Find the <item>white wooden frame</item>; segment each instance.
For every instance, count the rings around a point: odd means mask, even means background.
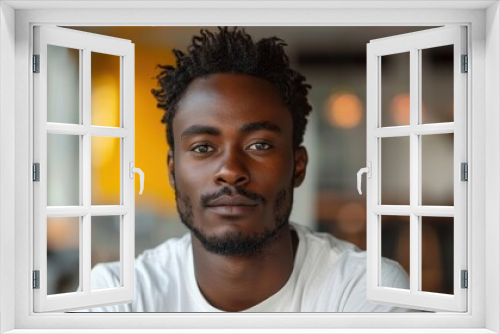
[[[134,134],[135,115],[134,110],[134,45],[130,41],[56,27],[34,26],[34,53],[40,56],[40,73],[33,75],[34,88],[34,135],[33,160],[40,164],[40,181],[33,184],[34,204],[34,270],[40,270],[40,288],[34,290],[34,312],[41,312],[65,310],[66,311],[105,305],[130,302],[134,295],[134,231],[135,211],[134,180],[129,177],[129,162],[133,162],[135,149]],[[47,122],[47,44],[80,50],[80,97],[79,114],[80,124],[71,124]],[[80,291],[71,293],[47,295],[47,217],[78,217],[80,222],[79,245],[79,273]],[[79,135],[80,180],[79,185],[80,202],[78,206],[47,206],[47,134]],[[115,215],[120,217],[120,251],[121,287],[91,292],[91,216]],[[97,52],[120,57],[120,126],[116,128],[91,125],[91,52]],[[91,136],[103,136],[120,138],[120,205],[96,206],[91,204]]]
[[[425,2],[348,1],[258,2],[241,1],[228,3],[214,2],[140,2],[80,1],[75,3],[42,1],[32,2],[3,1],[0,5],[0,67],[2,71],[0,79],[0,208],[0,327],[2,332],[15,330],[11,333],[63,333],[76,332],[70,328],[92,328],[84,332],[175,333],[234,332],[236,328],[253,328],[252,332],[271,333],[283,332],[283,328],[299,328],[285,332],[346,333],[494,333],[500,331],[500,290],[498,283],[500,276],[500,235],[498,203],[500,199],[500,176],[496,171],[500,161],[500,135],[498,130],[500,101],[497,93],[500,88],[500,13],[497,1]],[[30,263],[25,261],[30,253],[30,201],[28,196],[31,188],[29,152],[31,139],[30,106],[26,96],[31,95],[29,69],[30,25],[35,23],[77,25],[234,25],[267,25],[416,25],[465,24],[470,27],[471,61],[475,73],[470,77],[471,89],[468,129],[472,135],[468,144],[473,164],[468,172],[474,182],[469,185],[470,210],[468,214],[475,229],[468,228],[471,242],[467,247],[471,258],[468,263],[471,271],[468,294],[471,309],[465,314],[427,314],[423,315],[381,314],[293,314],[263,315],[258,314],[194,315],[187,314],[171,315],[115,315],[99,314],[68,318],[57,314],[40,316],[30,313]],[[150,329],[132,330],[142,322],[147,322]],[[191,330],[165,329],[167,323],[170,328],[190,328]],[[132,10],[119,10],[118,6],[136,9]],[[116,328],[115,332],[97,328]],[[150,11],[136,8],[155,8]],[[404,329],[410,326],[419,329]],[[52,328],[46,331],[36,329]],[[54,9],[41,11],[40,8]],[[101,8],[115,9],[110,11]]]
[[[372,166],[372,177],[367,179],[367,270],[368,278],[367,297],[372,301],[405,307],[436,311],[455,311],[464,312],[467,308],[467,290],[461,288],[461,270],[467,270],[467,249],[462,246],[467,244],[467,216],[467,182],[461,182],[460,164],[467,161],[467,135],[466,121],[467,99],[467,73],[461,73],[461,55],[467,54],[466,43],[466,26],[449,26],[373,40],[367,46],[367,163]],[[454,122],[448,123],[422,124],[421,113],[421,50],[453,44]],[[454,217],[454,259],[453,274],[454,278],[453,295],[440,294],[421,291],[422,285],[422,249],[421,216]],[[421,206],[422,183],[421,162],[422,153],[420,135],[438,134],[454,133],[453,171],[454,193],[454,207]],[[397,289],[380,286],[381,280],[381,215],[401,215],[410,217],[410,290]],[[410,122],[409,126],[382,127],[381,93],[381,57],[408,51],[410,58]],[[381,205],[381,164],[382,138],[397,136],[409,137],[410,175],[410,205]]]

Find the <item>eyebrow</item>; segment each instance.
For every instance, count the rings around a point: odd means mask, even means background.
[[[196,135],[201,134],[216,135],[220,135],[221,131],[215,127],[203,125],[192,125],[182,132],[181,137],[182,138],[186,136]]]
[[[256,122],[245,124],[240,127],[240,131],[248,133],[249,132],[253,132],[262,130],[266,130],[278,133],[281,133],[281,128],[275,124],[267,121],[261,122]],[[189,136],[197,135],[201,134],[214,135],[216,136],[221,134],[221,131],[217,128],[212,126],[204,125],[192,125],[182,132],[181,137],[182,138]]]
[[[240,129],[243,132],[252,132],[262,130],[268,130],[273,132],[280,133],[281,132],[281,128],[277,125],[271,122],[265,121],[263,122],[256,122],[243,125]]]

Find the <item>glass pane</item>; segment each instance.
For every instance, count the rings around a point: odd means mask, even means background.
[[[98,126],[120,127],[120,56],[109,55],[95,52],[91,52],[91,75],[92,79],[91,100],[91,124]]]
[[[91,264],[92,268],[99,263],[108,263],[111,269],[116,273],[117,277],[121,277],[120,274],[120,216],[92,216],[91,221]]]
[[[120,138],[102,137],[93,136],[91,139],[92,191],[92,196],[91,205],[121,205],[120,194]]]
[[[421,136],[422,150],[422,205],[454,206],[453,166],[454,134],[440,134],[438,135],[429,135]]]
[[[404,53],[382,56],[381,61],[381,123],[383,127],[409,125],[410,123],[410,52],[404,52]]]
[[[448,294],[453,294],[454,277],[454,218],[450,217],[422,217],[422,255],[422,291],[441,293]]]
[[[80,217],[52,217],[47,219],[47,294],[57,294],[71,292],[75,292],[79,290],[79,241],[80,221]]]
[[[410,216],[381,216],[381,251],[382,257],[399,263],[404,269],[409,276],[410,270]],[[395,286],[394,277],[394,273],[386,270],[384,264],[381,267],[381,278],[382,278],[380,286],[396,288],[403,288],[400,286]]]
[[[454,54],[453,45],[421,50],[422,98],[422,123],[429,123],[450,122],[454,122],[454,77],[453,73],[454,63]]]
[[[410,144],[409,137],[392,137],[381,139],[381,185],[382,205],[410,205],[410,168],[409,164],[410,154]]]
[[[80,50],[50,45],[47,45],[47,121],[50,122],[80,124]]]
[[[73,135],[47,134],[47,206],[61,206],[80,205],[80,193],[79,189],[80,175],[80,140],[79,136]]]

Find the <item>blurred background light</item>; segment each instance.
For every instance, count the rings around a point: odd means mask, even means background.
[[[399,126],[408,125],[410,124],[410,97],[408,93],[403,93],[397,95],[392,99],[390,109],[390,113],[394,123]],[[427,111],[424,103],[422,101],[421,110],[422,118],[425,118]]]
[[[411,123],[409,118],[410,112],[410,98],[409,94],[403,93],[404,94],[399,94],[395,96],[391,102],[390,109],[390,113],[394,123],[397,125],[407,125]]]
[[[48,248],[54,251],[62,251],[72,249],[79,249],[79,217],[53,217],[48,219],[47,224],[47,240]]]
[[[335,126],[340,128],[349,129],[356,127],[360,122],[362,118],[362,114],[364,113],[361,101],[355,94],[347,92],[340,92],[331,95],[325,103],[325,112],[328,120],[332,126]]]

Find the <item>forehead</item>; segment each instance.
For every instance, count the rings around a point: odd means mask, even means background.
[[[173,121],[174,136],[178,135],[182,130],[194,124],[215,126],[225,130],[234,127],[239,127],[245,123],[260,122],[271,122],[276,124],[286,133],[291,133],[293,124],[291,113],[282,101],[277,89],[267,80],[249,75],[241,74],[212,74],[205,78],[196,78],[189,86],[178,104],[176,114]]]

